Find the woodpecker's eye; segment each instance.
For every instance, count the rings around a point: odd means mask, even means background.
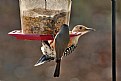
[[[79,28],[82,29],[82,27]]]

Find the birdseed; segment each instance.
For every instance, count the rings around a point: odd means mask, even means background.
[[[59,30],[62,24],[66,24],[68,23],[67,18],[68,18],[67,15],[68,17],[68,12],[64,12],[64,10],[50,10],[38,8],[39,9],[33,9],[25,11],[23,11],[22,17],[21,21],[22,19],[22,29],[24,34],[56,34]]]

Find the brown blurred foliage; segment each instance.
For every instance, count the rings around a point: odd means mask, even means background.
[[[17,40],[13,37],[9,36],[8,35],[7,33],[13,30],[17,29],[21,29],[20,23],[19,6],[19,0],[0,0],[0,81],[58,81],[107,81],[111,81],[111,0],[73,0],[71,19],[70,24],[70,28],[71,28],[77,24],[82,24],[96,29],[96,32],[91,32],[85,35],[79,39],[79,41],[77,49],[70,55],[64,58],[63,59],[61,69],[61,76],[58,78],[53,78],[53,71],[55,66],[54,62],[47,63],[41,66],[35,67],[33,66],[42,54],[40,50],[41,42],[42,41],[29,41]],[[120,34],[121,30],[121,0],[117,0],[117,81],[120,81],[121,75],[121,68],[120,70],[121,64],[121,50],[120,52],[121,46],[121,38]]]

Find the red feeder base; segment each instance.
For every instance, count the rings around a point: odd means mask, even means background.
[[[17,38],[17,39],[24,40],[53,40],[53,36],[51,35],[45,35],[31,34],[24,34],[20,31],[22,30],[15,30],[13,31],[8,33],[8,34]],[[79,33],[70,34],[70,38],[71,37],[77,36],[81,34],[81,32],[77,32]]]

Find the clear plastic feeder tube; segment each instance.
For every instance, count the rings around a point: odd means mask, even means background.
[[[71,2],[72,4],[71,0],[19,0],[20,6],[21,21],[22,31],[25,34],[50,34],[57,33],[59,30],[62,24],[67,24],[69,25],[70,18],[71,6]]]

